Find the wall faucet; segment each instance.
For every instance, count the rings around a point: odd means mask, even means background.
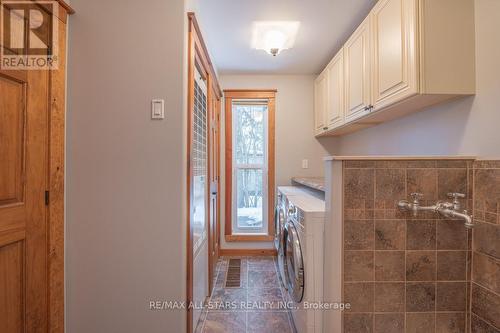
[[[435,205],[429,206],[420,206],[420,199],[423,198],[423,194],[419,193],[411,193],[410,196],[414,199],[410,202],[406,200],[402,200],[398,202],[398,208],[402,211],[411,211],[414,217],[417,216],[419,211],[432,211],[438,213],[444,217],[453,218],[457,218],[461,219],[465,221],[465,227],[470,229],[474,227],[473,218],[466,210],[460,212],[461,206],[459,198],[465,198],[465,194],[459,193],[448,193],[448,197],[453,198],[453,202],[446,202],[438,201]]]
[[[405,211],[410,211],[412,212],[414,217],[416,217],[417,216],[419,211],[435,211],[436,207],[437,206],[421,206],[420,201],[423,197],[423,195],[424,194],[415,192],[416,193],[411,193],[410,196],[412,197],[412,201],[410,202],[406,200],[402,200],[398,202],[398,206],[400,210]]]

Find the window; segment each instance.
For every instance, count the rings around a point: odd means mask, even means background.
[[[268,196],[265,187],[267,183],[267,106],[267,101],[257,102],[242,101],[234,100],[232,104],[233,124],[233,145],[234,149],[233,160],[233,208],[233,233],[268,233],[264,228],[268,223],[264,213],[267,209],[266,200]]]
[[[250,240],[272,240],[273,226],[271,212],[273,211],[274,197],[274,91],[232,91],[225,91],[226,95],[226,213],[225,235],[227,241]]]
[[[207,196],[207,111],[207,87],[205,81],[199,71],[195,69],[194,92],[193,119],[192,132],[193,130],[192,154],[192,175],[193,197],[192,206],[193,246],[193,254],[197,253],[207,236],[206,206]]]

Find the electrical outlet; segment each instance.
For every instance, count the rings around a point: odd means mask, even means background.
[[[302,162],[302,168],[304,169],[308,169],[308,161],[307,159],[303,159]]]

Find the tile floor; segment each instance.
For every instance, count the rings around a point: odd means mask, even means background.
[[[221,258],[218,263],[213,293],[205,309],[202,313],[195,332],[202,333],[295,333],[289,312],[285,305],[284,292],[280,285],[275,258],[271,257],[241,257],[241,286],[237,288],[228,288],[224,287],[229,258]]]

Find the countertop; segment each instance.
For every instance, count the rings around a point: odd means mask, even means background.
[[[293,177],[291,181],[308,187],[317,190],[324,192],[325,190],[324,178],[320,177]]]

